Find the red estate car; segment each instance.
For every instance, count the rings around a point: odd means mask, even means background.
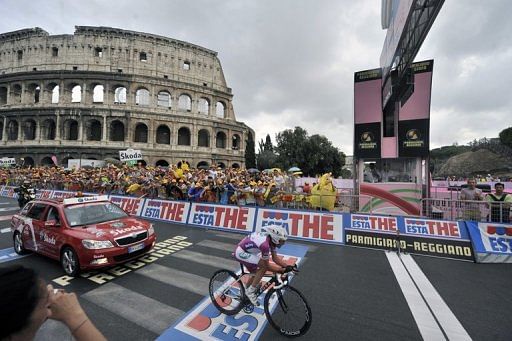
[[[92,197],[79,197],[60,200],[40,199],[29,202],[20,212],[12,217],[11,226],[13,233],[14,248],[17,254],[23,254],[30,250],[60,261],[65,273],[71,276],[75,276],[82,270],[110,266],[130,260],[152,250],[156,240],[153,225],[148,222],[130,216],[118,206],[108,201],[108,196],[96,196]]]

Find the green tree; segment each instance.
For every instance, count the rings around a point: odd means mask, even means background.
[[[342,168],[345,163],[345,155],[341,152],[324,136],[316,134],[309,137],[306,130],[300,127],[295,127],[294,130],[289,129],[277,134],[276,139],[277,146],[275,148],[277,156],[277,163],[282,169],[286,170],[293,166],[300,167],[304,174],[313,176],[331,171],[336,178],[341,175]]]
[[[266,137],[264,145],[264,150],[273,151],[274,148],[269,134],[267,134]]]
[[[512,148],[512,126],[501,131],[499,134],[500,141],[502,144]]]
[[[245,160],[246,168],[255,168],[256,166],[255,142],[253,138],[251,132],[246,142],[245,156]]]
[[[265,142],[262,138],[259,142],[259,149],[257,157],[257,161],[258,169],[261,170],[272,168],[276,167],[276,163],[277,157],[274,152],[274,148],[269,134],[266,134]]]
[[[275,151],[277,155],[277,162],[280,168],[286,170],[294,166],[299,166],[299,164],[304,164],[306,160],[305,156],[305,148],[308,138],[307,131],[300,127],[295,127],[294,130],[288,129],[281,132],[276,135],[276,144]]]
[[[306,170],[307,174],[313,175],[316,174],[322,174],[328,172],[332,172],[333,176],[336,177],[340,176],[342,172],[342,168],[345,164],[345,154],[340,151],[324,136],[315,134],[308,139],[307,148],[305,148],[307,152],[309,161],[306,164],[303,171]]]
[[[262,153],[264,151],[269,151],[273,152],[273,150],[274,148],[269,134],[267,134],[264,142],[262,138],[259,142],[259,149],[258,153]]]
[[[271,151],[267,150],[264,150],[257,155],[258,165],[258,169],[261,170],[272,168],[273,168],[277,165],[276,163],[277,157],[275,153]]]

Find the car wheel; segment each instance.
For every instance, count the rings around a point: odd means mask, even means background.
[[[29,252],[24,248],[22,237],[20,232],[15,232],[14,237],[13,235],[14,248],[15,252],[20,255],[23,255]]]
[[[61,254],[61,258],[60,262],[63,269],[67,275],[74,277],[79,274],[80,268],[78,257],[76,253],[73,249],[69,247],[65,247],[62,251]]]

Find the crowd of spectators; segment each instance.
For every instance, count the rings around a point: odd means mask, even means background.
[[[66,169],[61,167],[8,168],[0,169],[0,185],[18,186],[27,180],[37,189],[60,190],[90,192],[102,194],[123,195],[174,200],[187,200],[197,202],[206,202],[226,204],[251,205],[265,206],[275,204],[283,193],[303,192],[302,188],[295,188],[295,175],[284,172],[278,169],[273,169],[267,172],[259,172],[253,169],[223,168],[212,166],[207,169],[192,169],[185,162],[182,167],[173,166],[169,167],[119,166],[111,165],[101,168]]]

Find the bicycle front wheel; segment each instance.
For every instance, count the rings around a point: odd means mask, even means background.
[[[264,301],[264,310],[267,318],[272,327],[285,336],[290,337],[297,337],[305,334],[310,328],[312,321],[312,316],[311,309],[304,296],[296,289],[290,285],[278,290],[272,289],[266,294]]]
[[[218,310],[227,315],[236,315],[243,307],[243,303],[245,295],[245,290],[240,278],[233,272],[228,270],[223,269],[215,272],[210,280],[209,287],[209,293],[211,301]]]

